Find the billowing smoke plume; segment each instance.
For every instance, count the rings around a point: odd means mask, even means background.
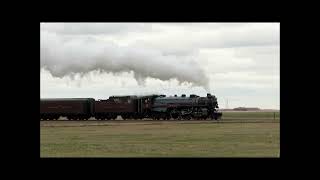
[[[208,78],[198,64],[191,57],[181,57],[170,55],[164,55],[157,49],[131,47],[125,46],[119,46],[111,42],[87,38],[88,39],[79,38],[65,39],[53,33],[49,33],[45,32],[41,32],[41,53],[40,57],[41,61],[41,68],[44,68],[50,71],[53,76],[58,77],[63,77],[78,73],[85,74],[91,71],[96,70],[103,72],[110,72],[114,73],[125,72],[132,72],[139,85],[143,85],[147,77],[163,80],[177,79],[180,83],[185,82],[189,82],[196,86],[202,86],[209,91]]]

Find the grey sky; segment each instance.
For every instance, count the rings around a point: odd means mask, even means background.
[[[193,94],[206,95],[207,91],[203,86],[207,84],[211,92],[217,96],[220,105],[223,109],[228,98],[230,108],[244,106],[279,109],[280,99],[280,23],[274,23],[65,23],[42,23],[40,28],[41,34],[41,66],[50,68],[41,68],[41,98],[50,97],[90,97],[103,99],[113,95],[159,93],[170,95]],[[69,76],[70,71],[83,73],[82,75],[76,74]],[[102,67],[105,71],[99,72],[96,67]]]

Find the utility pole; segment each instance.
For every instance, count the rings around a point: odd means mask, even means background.
[[[228,100],[227,98],[226,101],[226,109],[229,109]]]

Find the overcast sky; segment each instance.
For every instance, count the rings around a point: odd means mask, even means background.
[[[280,23],[275,23],[41,23],[40,28],[41,41],[40,98],[69,97],[90,97],[100,99],[105,99],[112,95],[137,95],[159,93],[168,95],[195,94],[205,96],[208,91],[217,96],[220,108],[225,108],[227,99],[229,108],[242,106],[279,109],[280,103]]]

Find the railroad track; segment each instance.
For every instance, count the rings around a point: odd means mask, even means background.
[[[255,121],[250,121],[222,120],[218,121],[214,120],[110,120],[106,121],[96,120],[78,121],[72,120],[67,120],[45,121],[41,121],[40,126],[45,127],[76,127],[97,126],[110,126],[122,124],[132,124],[147,125],[151,125],[167,123],[188,124],[212,124],[239,123],[279,123],[279,121],[275,121],[268,119],[270,120],[266,120],[262,121],[261,120]]]
[[[170,122],[176,122],[193,121],[218,121],[216,120],[148,120],[145,119],[141,120],[39,120],[42,122],[144,122],[148,121],[147,122],[151,121],[156,122],[165,122],[163,121]],[[217,120],[220,121],[222,120]]]
[[[110,120],[98,120],[94,119],[84,120],[70,120],[66,119],[52,120],[40,120],[40,122],[117,122],[121,123],[130,122],[230,122],[255,122],[259,121],[263,122],[267,122],[272,121],[277,122],[281,121],[279,119],[265,118],[227,118],[225,119],[216,120],[210,119],[189,119],[191,120],[185,119],[179,119],[181,120],[176,119],[164,120],[144,119],[128,119],[124,120],[120,119]]]

